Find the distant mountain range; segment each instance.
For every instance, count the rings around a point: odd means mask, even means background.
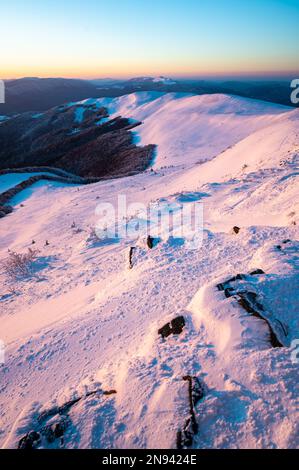
[[[286,105],[294,106],[290,101],[290,81],[286,79],[265,80],[251,80],[247,79],[239,80],[222,80],[174,79],[161,76],[159,77],[140,77],[124,80],[109,78],[105,79],[87,80],[56,78],[38,78],[32,77],[5,81],[6,89],[6,104],[0,104],[0,116],[32,111],[40,112],[69,102],[76,102],[87,98],[116,97],[140,91],[150,91],[181,92],[197,94],[225,93],[263,100]]]

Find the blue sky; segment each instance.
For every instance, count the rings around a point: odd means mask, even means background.
[[[213,0],[117,0],[113,2],[98,0],[38,0],[12,0],[0,3],[1,25],[0,75],[4,78],[22,76],[67,76],[90,77],[153,75],[187,76],[284,72],[299,70],[299,0]]]

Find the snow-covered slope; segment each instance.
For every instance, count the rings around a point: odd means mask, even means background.
[[[138,131],[141,145],[145,145],[155,142],[158,146],[157,156],[154,166],[155,168],[171,165],[191,165],[197,162],[209,160],[221,152],[256,130],[262,128],[271,123],[282,113],[290,111],[289,107],[238,97],[218,94],[197,96],[180,93],[141,92],[116,98],[105,98],[96,100],[99,106],[106,106],[113,117],[119,115],[129,117],[144,122]]]
[[[192,448],[252,448],[298,447],[298,364],[295,360],[293,341],[299,338],[298,311],[298,187],[296,183],[299,148],[298,111],[259,102],[219,95],[204,96],[150,95],[142,93],[104,102],[114,113],[145,121],[140,137],[158,145],[157,169],[131,177],[80,187],[39,187],[10,215],[0,221],[1,244],[0,255],[2,266],[8,249],[24,253],[31,245],[40,250],[31,276],[14,282],[3,270],[1,277],[0,309],[1,337],[6,345],[5,361],[0,370],[0,443],[5,447],[15,447],[30,430],[40,433],[39,447],[174,448],[178,445],[177,431],[183,431],[189,412],[187,376],[195,377],[204,388],[204,395],[193,409],[199,431],[193,435]],[[128,203],[179,202],[184,206],[197,201],[204,202],[203,245],[197,249],[189,249],[184,238],[162,237],[152,250],[148,249],[142,236],[137,241],[127,238],[100,241],[94,238],[92,229],[100,216],[94,212],[99,202],[117,204],[118,194],[126,195]],[[181,334],[162,338],[158,330],[177,316],[184,316],[185,325]],[[64,433],[49,442],[49,429],[56,431],[57,424]],[[135,219],[144,224],[144,214],[134,207]],[[129,249],[134,245],[133,267],[129,270]],[[200,166],[195,161],[215,156]],[[169,167],[162,169],[164,156]],[[239,225],[239,234],[231,229]],[[184,138],[185,146],[178,144]]]
[[[29,177],[34,176],[44,175],[49,176],[54,176],[50,173],[44,172],[35,172],[27,173],[23,172],[25,173],[6,173],[0,174],[0,194],[12,188],[22,182],[27,180]]]

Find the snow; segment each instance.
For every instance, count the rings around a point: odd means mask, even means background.
[[[44,113],[36,113],[31,116],[33,119],[38,119],[44,115]]]
[[[97,125],[101,125],[109,121],[109,118],[108,118],[102,117],[104,118],[100,118],[95,124]]]
[[[177,83],[171,79],[166,77],[160,76],[161,77],[156,77],[151,80],[155,83],[162,83],[164,85],[174,85]]]
[[[56,188],[63,188],[66,186],[76,186],[75,184],[71,184],[55,181],[40,180],[28,187],[23,190],[11,198],[10,202],[9,202],[11,206],[16,206],[26,201],[33,194],[39,194],[39,191],[43,191],[45,187],[50,191],[46,193],[51,197],[51,191]],[[55,191],[55,197],[57,194]]]
[[[84,119],[84,115],[86,108],[81,106],[75,108],[75,115],[74,122],[79,124],[82,123],[83,119]]]
[[[287,113],[293,108],[239,97],[218,94],[198,96],[182,93],[139,92],[117,98],[103,98],[95,100],[99,106],[107,107],[112,117],[119,115],[133,118],[144,123],[138,129],[141,144],[145,145],[155,142],[158,146],[157,157],[155,161],[154,168],[171,165],[187,165],[192,166],[196,163],[209,160],[247,136],[256,130],[263,128],[275,121],[283,113]]]
[[[39,253],[32,277],[14,282],[2,271],[0,275],[1,289],[0,298],[1,336],[6,346],[6,359],[0,370],[0,446],[13,448],[28,431],[39,429],[39,414],[81,397],[70,409],[64,442],[42,443],[42,447],[93,448],[175,448],[177,431],[182,428],[188,414],[188,389],[182,377],[190,373],[205,383],[205,396],[195,407],[200,430],[193,440],[194,448],[298,448],[298,397],[297,384],[298,364],[292,360],[291,344],[299,335],[298,314],[298,224],[298,187],[296,183],[299,147],[298,111],[275,105],[223,95],[195,96],[149,93],[100,100],[114,113],[145,122],[138,130],[142,143],[158,143],[155,171],[80,187],[37,185],[26,196],[26,204],[0,220],[0,260],[7,258],[7,248],[24,253],[34,240]],[[94,212],[100,201],[116,205],[119,194],[126,195],[128,203],[157,204],[161,202],[189,205],[199,201],[204,207],[203,244],[197,249],[189,249],[184,236],[180,240],[162,236],[152,251],[147,248],[143,233],[138,240],[122,238],[102,242],[93,238],[92,231],[100,217]],[[264,315],[274,324],[278,320],[287,326],[288,334],[283,347],[271,347],[266,322],[247,313],[234,297],[226,298],[216,285],[239,273],[246,275],[246,279],[234,282],[236,289],[255,292],[264,308]],[[184,316],[186,325],[182,333],[163,339],[157,334],[159,328],[180,314]],[[62,417],[53,411],[44,424],[56,423]],[[134,245],[133,268],[129,269],[129,248]],[[139,211],[134,218],[146,222],[146,212]],[[265,274],[249,276],[254,269],[262,269]],[[117,394],[103,395],[102,390],[115,390]],[[169,166],[161,170],[164,155]],[[201,156],[209,160],[197,166]],[[235,225],[240,227],[239,235],[232,231]]]
[[[50,173],[46,172],[33,172],[31,173],[8,173],[0,175],[0,194],[10,189],[31,177],[36,176],[43,175],[54,176]]]

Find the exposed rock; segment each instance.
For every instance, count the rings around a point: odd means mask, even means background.
[[[272,323],[267,317],[264,312],[264,308],[262,304],[258,301],[258,295],[254,292],[244,290],[240,292],[237,288],[230,285],[238,280],[245,280],[249,277],[241,273],[237,275],[221,283],[216,286],[219,291],[223,291],[226,298],[232,297],[236,298],[240,306],[246,310],[250,314],[262,320],[267,323],[269,329],[270,339],[270,343],[272,347],[282,347],[284,346],[279,338],[272,325],[275,321],[277,327],[282,331],[282,336],[287,337],[287,327],[278,320],[274,318]],[[257,269],[250,273],[251,276],[265,274],[263,270]]]
[[[201,400],[204,396],[204,387],[197,377],[188,375],[183,377],[183,380],[188,381],[189,385],[189,396],[190,412],[192,413],[194,412],[194,408],[200,399]]]
[[[71,400],[65,403],[65,404],[58,408],[58,413],[61,414],[67,414],[70,408],[76,404],[85,397],[78,397],[78,398]]]
[[[154,246],[154,238],[150,236],[148,236],[147,239],[147,245],[149,249],[152,249]]]
[[[18,447],[18,449],[32,449],[39,445],[39,444],[41,441],[41,437],[39,432],[31,431],[23,437],[21,439],[19,442]]]
[[[234,226],[233,229],[234,233],[238,234],[240,231],[240,227],[236,226]]]
[[[166,338],[172,334],[172,330],[171,325],[172,324],[168,323],[163,326],[163,327],[158,330],[158,334],[159,334],[163,337],[161,338]]]
[[[49,426],[45,426],[41,431],[42,434],[46,439],[48,443],[53,443],[55,440],[56,438],[53,427],[54,428],[57,426],[55,425],[47,425]]]
[[[11,213],[13,210],[14,209],[10,206],[6,205],[0,205],[0,218],[2,218],[6,216],[6,215]]]
[[[185,320],[183,316],[178,316],[180,317],[176,317],[174,320],[173,319],[171,323],[172,329],[172,333],[175,334],[179,334],[182,332],[185,325]]]
[[[50,444],[54,442],[57,439],[63,439],[64,434],[71,422],[68,414],[72,406],[73,406],[82,400],[96,394],[101,394],[107,396],[109,396],[117,393],[115,389],[105,391],[101,390],[96,390],[88,392],[84,395],[71,400],[60,406],[56,406],[40,414],[37,418],[38,425],[36,430],[32,430],[25,435],[19,442],[18,448],[23,449],[29,449],[36,448],[41,443],[42,437]],[[52,420],[46,425],[47,420]]]
[[[189,402],[190,416],[187,418],[182,430],[179,430],[177,434],[177,448],[181,449],[192,446],[194,435],[196,435],[199,429],[195,414],[195,407],[198,402],[204,397],[204,386],[197,377],[187,375],[182,378],[188,382],[188,396]]]
[[[187,448],[192,446],[194,435],[197,434],[198,430],[198,426],[194,416],[192,415],[188,417],[183,428],[183,430],[179,430],[177,434],[177,449],[182,449]]]
[[[217,287],[219,291],[223,291],[226,289],[230,288],[229,284],[238,280],[244,280],[246,279],[246,275],[242,274],[237,274],[237,275],[227,280],[222,283],[221,283],[216,286]]]
[[[137,248],[133,247],[130,247],[129,256],[129,268],[132,269],[133,267],[133,258],[134,250]]]
[[[238,294],[239,298],[238,302],[247,312],[260,319],[266,322],[269,328],[270,336],[270,342],[273,347],[283,347],[283,344],[279,340],[277,336],[272,327],[271,322],[260,312],[264,312],[263,305],[257,301],[257,294],[253,292],[243,292]]]
[[[158,334],[159,334],[163,337],[161,338],[166,338],[172,334],[178,335],[178,334],[182,333],[183,329],[185,325],[185,320],[183,316],[179,316],[174,319],[170,322],[166,324],[161,328],[158,330]]]
[[[266,273],[261,269],[257,269],[253,271],[249,274],[252,275],[261,275]]]
[[[88,392],[84,395],[73,399],[60,406],[56,406],[50,409],[45,411],[39,415],[38,420],[38,422],[42,423],[43,422],[47,419],[53,416],[58,415],[67,415],[69,409],[80,401],[89,397],[96,394],[101,394],[107,396],[118,393],[117,392],[117,391],[112,389],[112,390],[105,391],[101,390],[96,390]]]
[[[225,297],[228,298],[232,296],[233,296],[233,292],[234,292],[233,288],[228,287],[230,288],[225,288],[224,291]]]
[[[116,394],[118,392],[115,390],[110,390],[109,391],[105,391],[104,390],[103,395],[109,396],[110,395]]]
[[[54,439],[57,439],[62,437],[67,429],[70,423],[70,421],[68,417],[63,417],[65,418],[59,419],[61,420],[53,425],[52,424],[52,429],[54,437]]]

